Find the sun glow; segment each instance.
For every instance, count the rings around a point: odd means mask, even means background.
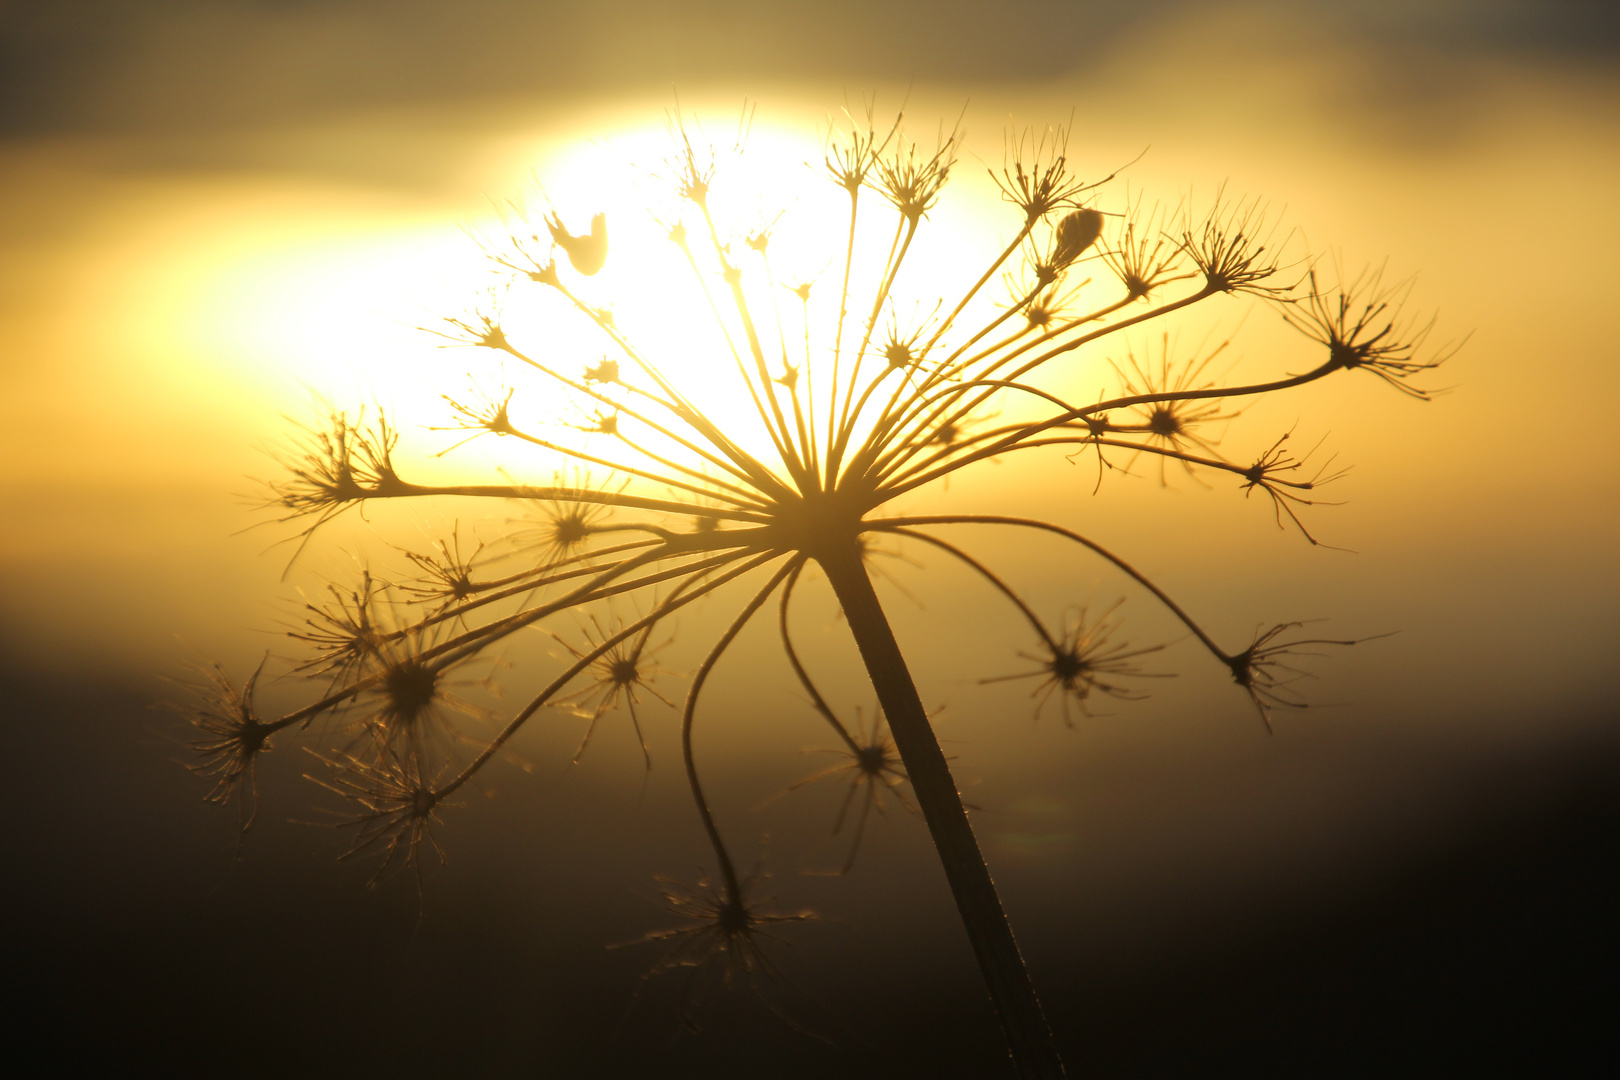
[[[610,313],[613,327],[702,413],[723,418],[747,450],[766,459],[774,458],[766,426],[738,364],[752,364],[715,248],[738,269],[772,378],[806,380],[800,392],[808,408],[825,407],[825,387],[815,387],[834,353],[840,288],[850,228],[848,197],[824,169],[825,147],[801,134],[756,128],[717,135],[689,123],[685,133],[714,166],[708,220],[678,196],[677,131],[660,125],[643,127],[573,149],[548,164],[530,197],[505,204],[501,218],[472,229],[492,254],[516,238],[542,260],[554,256],[564,285],[588,307]],[[886,333],[907,336],[925,328],[939,298],[962,287],[951,252],[986,250],[997,240],[982,218],[943,204],[935,208],[894,291],[899,298],[877,313],[869,353],[880,351]],[[549,289],[542,296],[522,280],[487,296],[509,338],[563,373],[578,377],[604,360],[629,364],[599,326]],[[896,213],[875,196],[868,195],[854,243],[850,297],[872,296],[894,234]],[[598,274],[581,275],[561,248],[549,249],[548,213],[573,234],[585,235],[595,214],[605,214],[608,258]],[[853,300],[844,331],[846,364],[873,313],[854,309]],[[576,410],[543,417],[548,423],[590,428],[600,417]],[[512,400],[513,413],[533,405],[519,388]],[[684,231],[693,258],[672,239]],[[487,393],[488,370],[471,380]],[[982,201],[968,197],[958,205],[982,208]]]
[[[849,222],[848,198],[824,169],[825,147],[810,135],[761,126],[713,132],[688,123],[688,135],[714,158],[712,241],[707,223],[679,198],[671,172],[675,133],[662,125],[645,125],[573,146],[537,165],[529,191],[490,203],[485,213],[456,227],[388,207],[293,207],[259,226],[243,225],[192,251],[187,265],[208,266],[205,287],[168,291],[191,297],[192,356],[225,353],[247,368],[277,371],[289,389],[281,409],[298,409],[294,384],[334,402],[374,401],[392,413],[454,429],[455,417],[442,396],[464,403],[512,392],[511,415],[571,443],[601,419],[576,402],[565,404],[527,378],[516,360],[460,347],[458,325],[495,315],[514,344],[551,368],[576,378],[606,359],[623,360],[602,328],[549,289],[518,279],[495,260],[516,241],[557,262],[563,281],[583,303],[611,313],[612,325],[702,412],[725,417],[748,451],[771,458],[770,441],[721,325],[742,341],[725,283],[713,265],[715,241],[740,268],[772,376],[821,375],[833,350]],[[927,327],[939,298],[958,290],[963,254],[993,250],[1013,215],[992,216],[969,177],[930,211],[888,305],[876,316],[870,351],[880,351],[886,335],[904,338]],[[547,482],[563,458],[508,439],[477,438],[437,462],[431,457],[467,438],[456,430],[430,434],[407,428],[403,456],[441,478],[466,465],[499,462],[530,482]],[[855,242],[850,297],[874,295],[898,215],[876,195],[866,196]],[[594,214],[604,215],[609,248],[600,272],[582,276],[550,241],[549,214],[574,234],[586,234]],[[843,345],[846,358],[872,314],[851,305]],[[683,225],[699,261],[694,268],[670,234]]]

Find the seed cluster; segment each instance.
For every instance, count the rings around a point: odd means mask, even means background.
[[[693,307],[715,313],[709,377],[734,380],[753,407],[748,416],[710,415],[659,361],[659,340],[637,341],[611,314],[639,299],[616,294],[609,222],[632,208],[554,207],[486,246],[504,287],[431,331],[517,369],[525,378],[447,399],[453,437],[508,439],[566,456],[573,475],[462,484],[413,484],[395,469],[396,431],[384,414],[333,410],[303,433],[269,502],[303,543],[344,510],[380,499],[515,501],[527,511],[496,541],[465,549],[457,532],[408,558],[413,577],[391,581],[370,571],[305,608],[289,639],[305,651],[288,664],[318,687],[309,703],[274,718],[259,715],[253,677],[240,687],[211,671],[194,714],[199,762],[218,801],[239,790],[250,807],[257,760],[277,736],[331,717],[322,784],[352,803],[353,853],[382,851],[382,865],[419,865],[449,800],[493,762],[520,729],[543,716],[583,720],[576,763],[609,713],[627,712],[650,769],[643,711],[651,701],[680,710],[684,772],[719,873],[693,888],[669,884],[664,897],[683,926],[649,935],[669,948],[655,972],[719,964],[727,980],[768,978],[767,927],[808,916],[774,914],[733,860],[702,785],[693,736],[702,686],[740,631],[774,598],[784,655],[801,690],[837,739],[840,761],[793,786],[833,777],[848,782],[832,829],[850,827],[849,872],[871,813],[891,798],[977,853],[965,815],[904,668],[880,609],[858,611],[877,541],[899,538],[940,552],[1009,603],[1027,628],[1024,669],[984,680],[1033,680],[1037,715],[1055,697],[1070,727],[1105,703],[1142,699],[1146,660],[1166,647],[1125,642],[1119,606],[1045,609],[959,543],[972,526],[1054,537],[1112,567],[1170,613],[1246,693],[1267,725],[1276,707],[1299,707],[1297,658],[1313,646],[1353,642],[1304,637],[1297,621],[1266,627],[1234,652],[1124,558],[1070,528],[1032,516],[900,514],[893,501],[982,464],[1047,447],[1123,476],[1143,457],[1199,477],[1229,477],[1248,495],[1259,489],[1314,544],[1298,514],[1338,472],[1306,467],[1273,432],[1260,452],[1229,459],[1221,444],[1245,402],[1349,371],[1368,371],[1414,398],[1428,395],[1411,381],[1450,355],[1423,350],[1431,323],[1413,328],[1400,317],[1408,287],[1386,288],[1378,271],[1330,286],[1315,267],[1296,274],[1265,204],[1218,195],[1204,211],[1111,201],[1105,181],[1073,172],[1067,126],[1012,135],[995,183],[1015,211],[1015,236],[919,320],[925,298],[908,296],[908,254],[959,163],[960,127],[923,146],[867,111],[828,136],[824,165],[850,222],[829,280],[780,284],[771,267],[771,225],[735,231],[718,192],[724,158],[675,115],[666,174],[684,209],[665,232],[689,270]],[[1180,350],[1177,313],[1242,297],[1277,310],[1316,350],[1304,373],[1226,386],[1210,367],[1227,345]],[[827,700],[793,644],[792,598],[805,577],[824,577],[845,607],[881,701],[868,722],[847,722]],[[457,698],[458,672],[537,626],[550,633],[560,665],[526,702],[495,718]],[[660,629],[690,603],[731,596],[734,616],[705,651],[679,704],[656,688],[675,676],[658,665]],[[572,358],[508,330],[501,307],[520,291],[554,319],[577,319],[601,339],[595,355]],[[1015,1052],[1040,1036],[1032,994],[986,973]],[[1092,402],[1064,398],[1073,370],[1101,356],[1111,362],[1120,387]],[[875,228],[886,239],[883,264],[853,275],[857,237]],[[976,924],[966,892],[995,893],[987,878],[958,894],[971,934],[995,937],[999,906]],[[998,971],[1023,969],[1014,949]]]

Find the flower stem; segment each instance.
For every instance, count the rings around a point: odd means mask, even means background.
[[[932,836],[1021,1080],[1056,1080],[1065,1074],[1051,1035],[949,769],[893,633],[862,562],[858,545],[852,540],[816,554],[840,602],[887,719],[891,733]]]

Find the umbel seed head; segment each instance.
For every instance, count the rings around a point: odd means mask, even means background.
[[[383,689],[388,712],[395,718],[407,723],[419,716],[433,704],[436,696],[439,673],[430,666],[413,659],[407,659],[389,668],[383,677]]]
[[[640,682],[641,677],[637,660],[633,657],[623,657],[613,661],[609,666],[608,671],[611,681],[616,684],[626,686]]]
[[[668,949],[650,973],[684,970],[698,986],[708,966],[766,993],[777,974],[763,952],[775,926],[811,916],[771,913],[751,897],[723,835],[735,824],[704,792],[694,731],[704,681],[768,606],[775,606],[782,650],[807,700],[838,735],[837,762],[785,790],[835,776],[844,786],[831,832],[849,837],[840,875],[850,872],[868,820],[891,802],[926,817],[1023,1077],[1063,1074],[933,725],[872,583],[884,540],[929,545],[1017,610],[1031,635],[1018,669],[981,682],[1027,681],[1036,717],[1055,697],[1065,726],[1145,696],[1143,659],[1166,648],[1120,640],[1119,602],[1098,613],[1072,606],[1054,623],[991,566],[957,545],[956,534],[991,527],[1073,544],[1152,595],[1232,677],[1267,723],[1273,707],[1303,708],[1301,657],[1356,641],[1304,638],[1299,623],[1275,623],[1232,654],[1152,581],[1092,538],[1051,521],[1007,514],[987,484],[961,494],[999,512],[916,513],[906,507],[943,492],[957,473],[1028,453],[1094,455],[1099,489],[1106,470],[1129,476],[1137,458],[1228,477],[1269,497],[1279,526],[1338,473],[1303,473],[1283,434],[1230,457],[1206,431],[1239,417],[1244,402],[1350,370],[1369,371],[1413,398],[1429,395],[1406,381],[1449,357],[1419,351],[1432,324],[1401,317],[1407,284],[1386,288],[1372,271],[1327,290],[1309,268],[1305,294],[1281,270],[1264,204],[1217,197],[1208,213],[1146,211],[1130,198],[1104,241],[1106,193],[1067,174],[1068,127],[1018,135],[995,182],[1017,213],[1017,234],[972,267],[952,247],[944,269],[965,271],[943,296],[913,267],[930,242],[912,243],[938,199],[959,153],[960,128],[941,131],[931,154],[900,132],[851,116],[848,135],[833,133],[824,159],[850,223],[826,241],[825,284],[778,276],[769,259],[798,244],[768,242],[776,224],[741,233],[711,146],[696,143],[677,109],[669,177],[697,228],[663,225],[691,274],[683,293],[669,274],[641,283],[604,273],[609,241],[603,212],[576,234],[557,210],[517,226],[487,253],[506,282],[468,315],[443,320],[433,332],[499,371],[498,389],[449,404],[459,445],[478,437],[522,458],[483,483],[436,484],[395,471],[397,429],[385,419],[332,410],[297,441],[268,503],[282,522],[302,522],[298,550],[337,515],[388,499],[531,505],[526,521],[464,557],[455,528],[426,555],[400,548],[416,575],[396,587],[362,569],[359,587],[327,586],[330,602],[304,604],[294,637],[314,654],[285,664],[320,683],[315,700],[271,720],[255,712],[252,677],[238,689],[215,669],[201,686],[196,753],[218,800],[237,790],[252,821],[254,766],[275,733],[332,731],[343,740],[321,785],[353,803],[349,852],[415,867],[449,798],[509,756],[523,726],[544,715],[582,718],[576,766],[608,713],[626,711],[647,770],[653,756],[642,730],[653,704],[679,709],[684,779],[720,873],[689,888],[670,882],[664,897],[683,925],[645,935]],[[1228,343],[1173,363],[1169,317],[1223,293],[1271,302],[1314,345],[1315,367],[1230,387],[1206,372]],[[846,727],[793,645],[792,590],[805,574],[826,579],[872,685],[895,712]],[[457,670],[538,632],[555,640],[526,705],[504,708],[497,734],[458,729],[449,713],[487,721],[495,713],[456,698]],[[657,658],[688,604],[726,603],[725,627],[705,616],[704,656],[677,707]],[[1093,346],[1127,330],[1160,341],[1158,363],[1124,339],[1125,361],[1111,362]],[[510,291],[541,307],[503,330],[497,309]],[[714,318],[711,330],[666,317],[666,298]],[[1098,360],[1112,364],[1120,386],[1089,398]],[[574,643],[552,628],[559,617],[576,620]],[[546,461],[557,471],[543,487],[531,473]],[[783,286],[802,302],[784,321]],[[596,345],[577,344],[568,319]],[[1068,503],[1055,489],[1036,504]],[[738,125],[741,154],[752,111]],[[527,381],[508,387],[507,364]],[[1097,261],[1097,282],[1076,266]]]
[[[1148,420],[1148,428],[1155,435],[1165,438],[1171,438],[1180,434],[1184,426],[1173,410],[1161,406],[1153,408]]]

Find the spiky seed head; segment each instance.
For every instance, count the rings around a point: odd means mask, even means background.
[[[1153,434],[1163,438],[1173,438],[1181,434],[1184,428],[1184,424],[1171,408],[1161,404],[1155,406],[1149,415],[1148,424],[1149,429]]]
[[[388,667],[382,679],[383,712],[388,719],[403,725],[411,724],[433,705],[438,695],[439,671],[415,657],[407,657]]]
[[[629,686],[640,682],[641,678],[638,660],[633,656],[623,656],[613,659],[607,666],[607,673],[611,681],[618,686]]]
[[[1367,359],[1368,351],[1365,347],[1341,341],[1332,341],[1329,345],[1330,363],[1337,368],[1352,369],[1361,365]]]
[[[589,538],[591,532],[585,509],[577,508],[575,512],[558,516],[551,523],[551,540],[556,547],[563,550],[574,548]]]
[[[1082,696],[1089,687],[1085,685],[1086,677],[1090,670],[1090,663],[1079,655],[1078,647],[1069,647],[1055,650],[1047,665],[1054,679],[1058,680],[1067,690],[1080,692]]]
[[[860,747],[854,754],[856,767],[861,773],[871,777],[879,777],[891,769],[898,769],[900,762],[892,742],[885,740]]]

